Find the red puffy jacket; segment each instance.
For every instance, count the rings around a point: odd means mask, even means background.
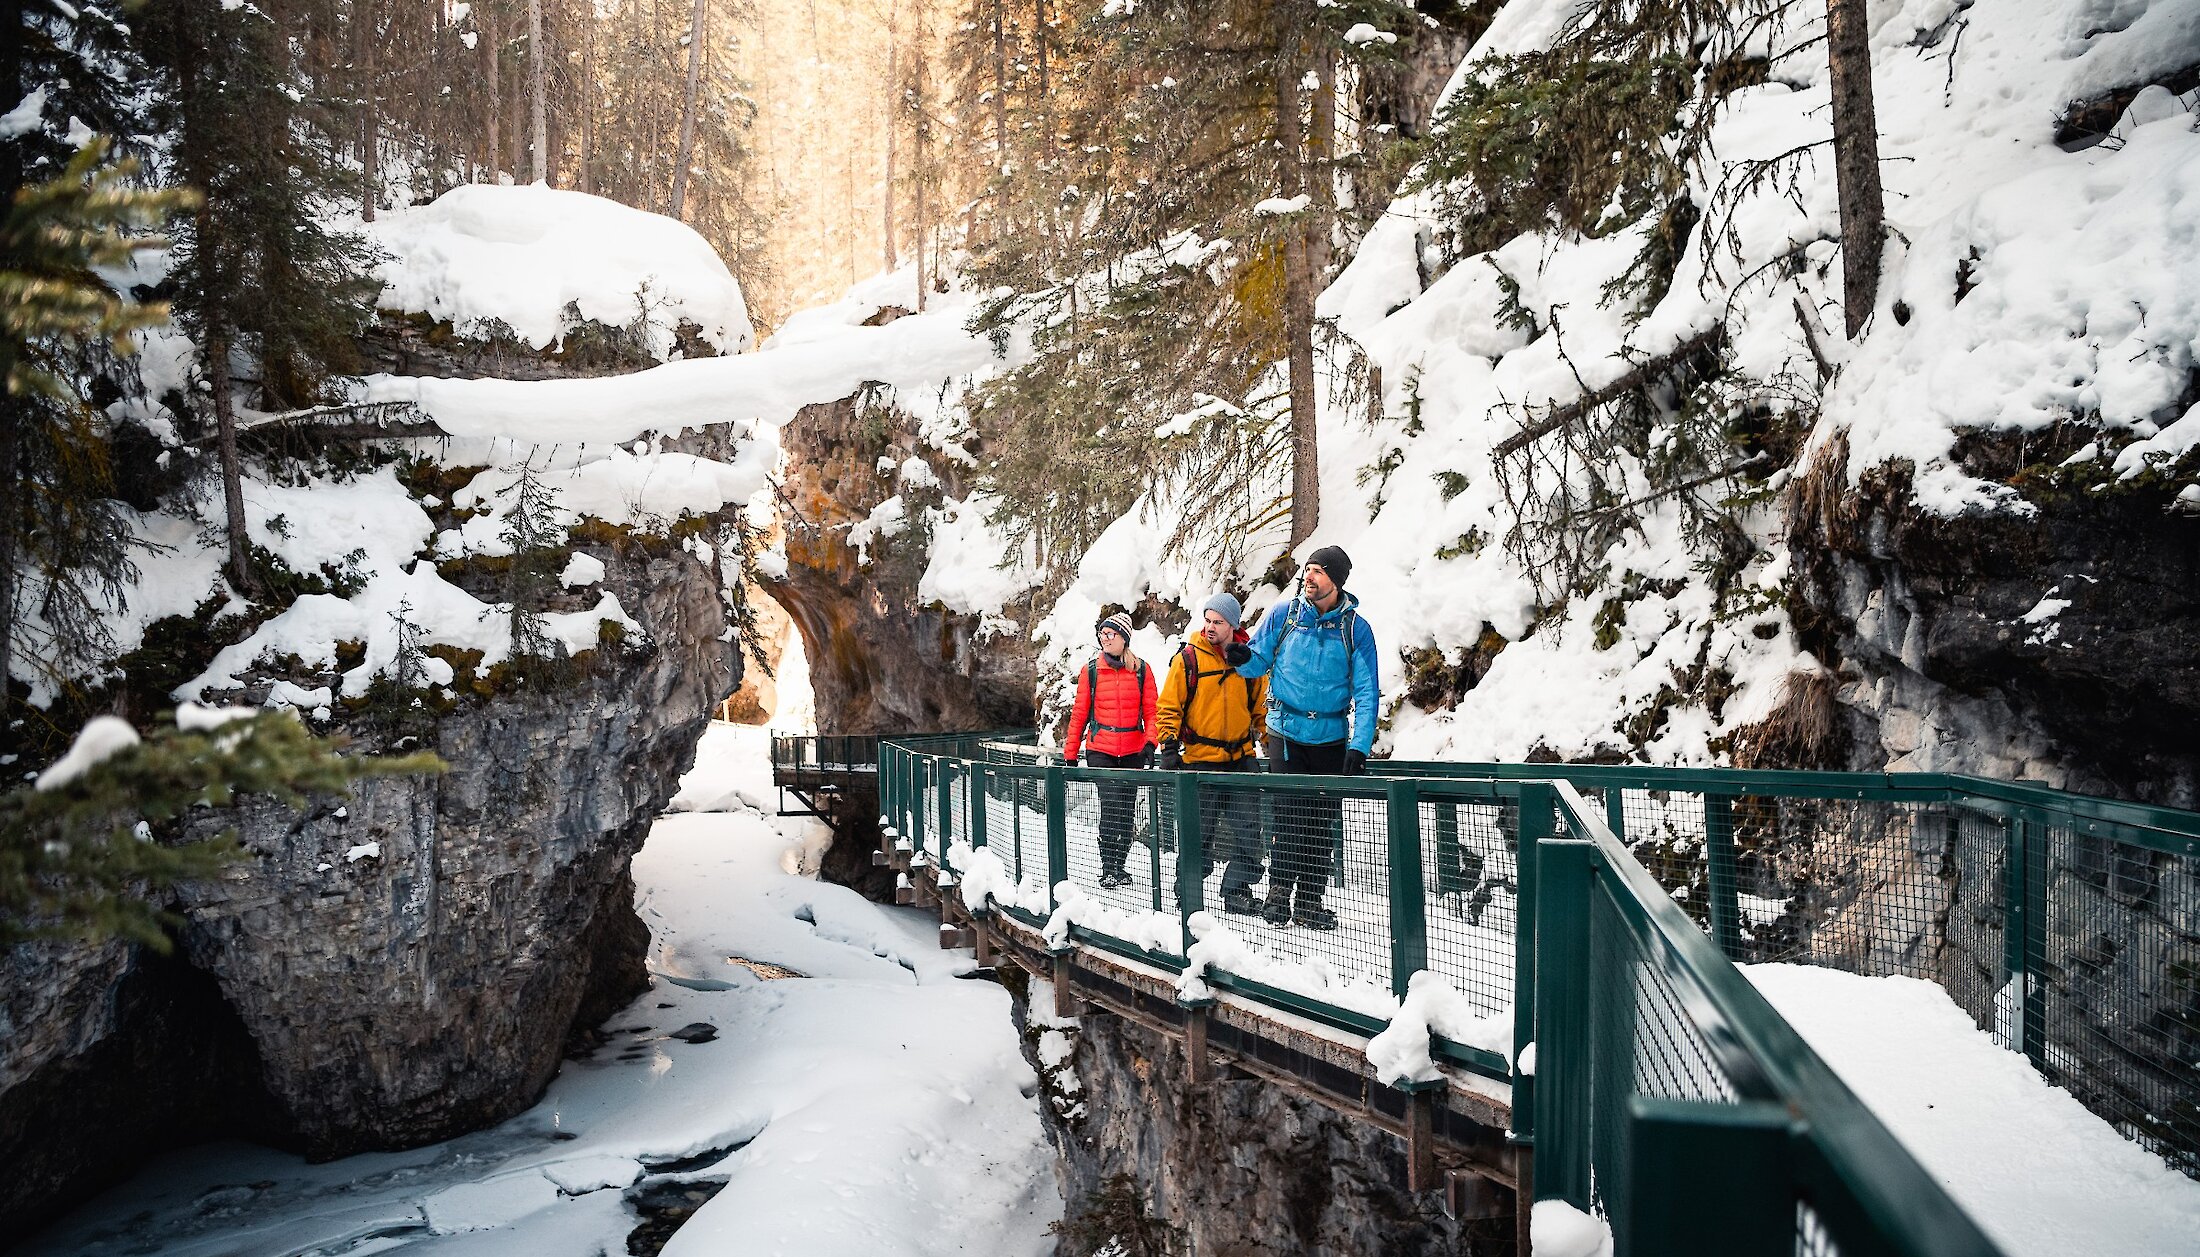
[[[1158,689],[1150,668],[1141,661],[1131,668],[1111,660],[1104,653],[1078,671],[1076,696],[1065,746],[1065,759],[1078,760],[1090,734],[1089,749],[1111,755],[1135,754],[1151,743],[1156,717]]]

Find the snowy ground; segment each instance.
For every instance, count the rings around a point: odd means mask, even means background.
[[[2021,1055],[1998,1046],[1933,983],[1902,977],[1867,978],[1807,965],[1756,965],[1744,969],[1755,985],[1908,1149],[2012,1257],[2200,1254],[2200,1185],[2178,1173],[2090,1113],[2065,1091],[2046,1084]]]
[[[287,1255],[403,1252],[407,1257],[590,1257],[622,1254],[638,1219],[624,1189],[694,1180],[725,1183],[664,1248],[668,1255],[1040,1254],[1053,1250],[1047,1228],[1062,1208],[1036,1105],[1037,1078],[1020,1054],[1007,994],[994,983],[959,978],[971,965],[967,952],[940,952],[929,916],[883,907],[791,871],[816,867],[817,825],[740,808],[739,798],[771,799],[766,729],[712,727],[684,792],[740,811],[683,813],[663,819],[634,863],[639,909],[653,931],[653,989],[609,1023],[610,1043],[586,1060],[568,1064],[538,1106],[497,1127],[429,1148],[309,1165],[295,1157],[235,1143],[171,1154],[58,1224],[27,1250],[36,1254]],[[733,957],[794,969],[805,977],[769,981]],[[699,1021],[716,1027],[716,1040],[692,1044],[669,1034]]]

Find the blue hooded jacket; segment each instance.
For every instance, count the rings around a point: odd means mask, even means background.
[[[1371,752],[1379,703],[1379,666],[1373,630],[1356,612],[1359,600],[1351,592],[1342,592],[1337,605],[1325,614],[1303,597],[1271,608],[1247,642],[1253,657],[1237,670],[1247,678],[1270,676],[1268,729],[1293,742],[1309,746],[1349,740],[1349,747],[1365,754]],[[1345,642],[1345,623],[1350,618],[1352,642]]]

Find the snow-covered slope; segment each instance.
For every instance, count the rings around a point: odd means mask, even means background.
[[[450,322],[463,337],[507,331],[538,350],[557,343],[578,319],[642,331],[656,360],[669,357],[681,322],[695,324],[701,337],[721,353],[739,353],[751,347],[755,337],[740,285],[705,238],[679,221],[584,193],[533,185],[468,184],[451,190],[427,205],[390,212],[365,228],[374,242],[392,256],[377,269],[385,288],[377,302],[384,309],[419,313]]]
[[[1728,94],[1690,196],[1704,213],[1662,298],[1636,321],[1603,293],[1641,249],[1647,221],[1592,239],[1554,230],[1522,234],[1486,253],[1447,260],[1434,195],[1396,201],[1318,305],[1341,336],[1320,362],[1332,384],[1381,372],[1380,408],[1324,387],[1321,526],[1300,550],[1340,543],[1356,558],[1351,582],[1382,648],[1386,702],[1397,704],[1417,669],[1487,671],[1432,710],[1398,704],[1383,745],[1412,757],[1519,759],[1538,749],[1569,757],[1618,754],[1671,763],[1716,762],[1802,687],[1872,706],[1872,680],[1803,648],[1790,609],[1799,595],[1783,490],[1826,448],[1847,441],[1849,483],[1893,459],[1915,464],[1914,506],[1937,513],[2031,511],[2008,487],[1961,465],[1954,448],[1967,433],[2026,433],[2059,421],[2098,433],[2072,461],[2098,460],[2108,480],[2162,472],[2200,445],[2200,408],[2192,408],[2200,264],[2190,240],[2200,213],[2200,144],[2189,93],[2141,92],[2105,144],[2067,152],[2054,139],[2065,105],[2200,62],[2200,7],[2185,0],[1910,0],[1872,5],[1872,52],[1889,232],[1878,305],[1861,340],[1845,343],[1823,10],[1806,4],[1745,51],[1770,58],[1766,81]],[[1570,402],[1717,326],[1736,378],[1770,410],[1812,423],[1790,468],[1759,470],[1763,500],[1733,508],[1750,553],[1723,585],[1637,460],[1623,456],[1620,495],[1640,521],[1591,558],[1592,587],[1541,591],[1508,538],[1522,518],[1496,469],[1499,444],[1521,432],[1529,409]],[[1181,509],[1159,488],[1095,545],[1047,624],[1059,665],[1085,649],[1099,607],[1155,596],[1190,607],[1223,579],[1254,583],[1272,553],[1256,547],[1247,572],[1214,573],[1159,558]],[[1859,752],[1860,760],[2060,777],[2054,752],[2009,721],[2005,727],[1943,729]],[[1455,91],[1482,58],[1547,47],[1579,7],[1570,0],[1515,0],[1501,11],[1452,84]],[[1746,164],[1801,149],[1791,175],[1736,195]],[[1821,389],[1811,340],[1835,374]],[[2040,572],[2041,597],[2065,575]],[[1256,588],[1249,610],[1280,595]]]

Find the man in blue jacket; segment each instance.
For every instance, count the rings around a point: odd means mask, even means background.
[[[1268,730],[1280,743],[1271,770],[1298,774],[1351,775],[1363,774],[1375,731],[1379,704],[1378,661],[1373,631],[1357,613],[1358,598],[1344,590],[1352,562],[1339,546],[1316,549],[1302,571],[1300,595],[1268,612],[1248,643],[1232,647],[1225,657],[1244,677],[1270,676]],[[1269,891],[1262,917],[1273,926],[1292,921],[1311,929],[1335,930],[1336,914],[1322,905],[1335,834],[1341,826],[1342,800],[1289,794],[1278,798]]]

